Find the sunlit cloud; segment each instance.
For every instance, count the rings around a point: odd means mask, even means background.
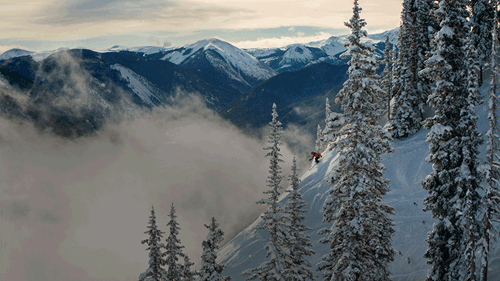
[[[236,42],[232,42],[233,45],[239,48],[244,48],[248,49],[253,48],[274,48],[281,47],[293,44],[306,43],[323,40],[327,39],[333,35],[325,32],[320,32],[319,34],[311,36],[303,36],[303,32],[299,32],[296,36],[286,36],[267,38],[260,38],[256,40],[252,40]]]
[[[135,39],[136,44],[146,44],[150,35],[156,36],[162,42],[167,39],[161,37],[158,33],[167,32],[175,35],[167,38],[174,45],[181,45],[203,39],[204,31],[218,30],[222,33],[232,32],[246,34],[247,30],[268,29],[287,27],[288,32],[296,32],[298,26],[306,26],[324,29],[345,29],[344,22],[349,20],[352,14],[352,0],[339,0],[334,2],[325,0],[312,0],[308,1],[290,0],[265,1],[261,0],[142,0],[138,1],[128,0],[55,0],[32,2],[28,0],[6,0],[0,2],[0,45],[21,45],[20,41],[34,40],[60,42],[56,47],[66,47],[64,43],[87,40],[91,38],[127,36]],[[361,15],[367,22],[370,28],[387,30],[397,27],[400,20],[401,0],[381,0],[379,1],[361,1],[360,5],[364,8]],[[256,40],[253,38],[236,38],[227,39],[233,42]],[[269,40],[275,41],[280,35],[272,34]],[[309,37],[310,33],[300,34],[293,35],[299,37]],[[125,42],[116,42],[112,45],[126,45]],[[220,33],[210,36],[224,37]],[[281,36],[291,36],[289,33]]]

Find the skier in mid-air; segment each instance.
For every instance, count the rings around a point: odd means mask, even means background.
[[[322,157],[321,153],[317,152],[311,152],[312,157],[311,158],[309,161],[311,161],[314,157],[317,164],[318,163],[320,158]]]

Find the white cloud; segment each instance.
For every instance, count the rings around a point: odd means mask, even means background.
[[[232,42],[230,43],[239,48],[274,48],[281,47],[293,44],[303,43],[307,43],[327,39],[333,35],[325,32],[320,32],[319,34],[311,36],[303,36],[303,33],[296,36],[286,36],[267,38],[260,38],[253,41],[248,41]]]
[[[338,0],[334,2],[325,0],[275,0],[271,1],[259,0],[175,0],[171,1],[147,0],[139,6],[130,0],[106,1],[79,1],[55,0],[36,2],[29,0],[7,0],[0,3],[0,39],[11,38],[18,38],[26,40],[76,40],[121,34],[132,36],[147,32],[162,32],[166,30],[183,35],[206,30],[223,30],[262,29],[292,26],[291,31],[295,31],[297,26],[309,26],[335,29],[344,28],[344,22],[349,20],[352,14],[352,0]],[[364,1],[360,4],[364,9],[361,15],[371,28],[391,29],[399,25],[401,6],[401,2],[394,0],[381,0],[374,3]]]

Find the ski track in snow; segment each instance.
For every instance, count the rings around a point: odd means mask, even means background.
[[[390,264],[391,280],[405,281],[424,280],[430,267],[423,256],[427,248],[426,237],[434,222],[430,212],[423,212],[423,199],[427,196],[427,192],[421,188],[421,182],[432,170],[431,165],[425,162],[425,158],[428,154],[429,148],[425,141],[428,130],[420,130],[417,134],[405,140],[397,140],[393,142],[394,153],[383,156],[383,163],[387,168],[384,177],[391,179],[391,191],[382,199],[396,210],[396,215],[391,217],[394,221],[396,233],[391,243],[396,250],[395,260]],[[313,265],[314,276],[318,281],[323,276],[318,272],[314,271],[314,267],[329,250],[328,246],[318,243],[323,236],[317,235],[318,230],[330,226],[322,222],[322,207],[328,195],[328,191],[331,186],[326,182],[337,163],[336,153],[328,150],[322,153],[323,157],[319,164],[312,163],[310,168],[301,177],[300,188],[302,195],[308,203],[305,223],[313,229],[309,233],[316,254],[309,259]],[[219,253],[220,261],[227,266],[225,274],[232,276],[234,281],[246,279],[239,275],[244,270],[255,267],[265,260],[265,253],[264,247],[268,240],[268,235],[266,231],[258,231],[254,228],[263,221],[259,218],[224,246]],[[490,281],[500,277],[500,251],[498,242],[491,248],[490,261]],[[281,165],[285,169],[289,162]]]

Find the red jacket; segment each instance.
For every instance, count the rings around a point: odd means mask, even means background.
[[[310,160],[312,160],[314,158],[320,158],[322,156],[319,152],[315,152],[317,153],[313,154]]]

